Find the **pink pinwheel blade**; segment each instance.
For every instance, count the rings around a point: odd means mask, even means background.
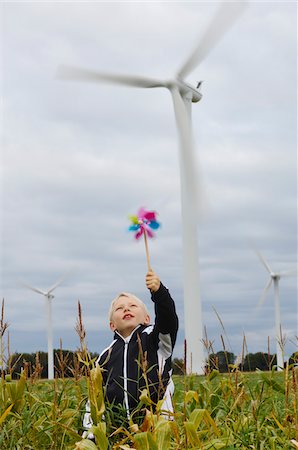
[[[139,209],[137,213],[138,220],[139,219],[144,219],[145,217],[146,211],[143,207]]]
[[[139,231],[135,234],[135,239],[137,239],[137,240],[143,235],[144,231],[143,227],[141,227]]]
[[[153,211],[148,211],[143,208],[140,208],[138,212],[138,219],[142,219],[141,220],[145,219],[149,221],[153,220],[154,222],[156,219],[156,213]]]
[[[149,221],[156,221],[156,215],[154,211],[147,211],[144,216],[145,219]]]
[[[154,237],[154,233],[151,230],[147,224],[143,224],[142,227],[148,236],[148,237],[152,238]]]

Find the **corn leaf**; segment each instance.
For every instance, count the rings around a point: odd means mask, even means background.
[[[133,436],[133,442],[136,447],[137,450],[151,450],[149,446],[148,437],[148,432],[142,432]]]
[[[210,374],[209,374],[207,378],[209,382],[210,381],[213,380],[215,378],[219,375],[219,371],[214,369],[213,369]]]
[[[14,404],[12,402],[12,404],[8,406],[8,407],[0,417],[0,425],[2,424],[8,415],[12,408],[13,408]]]
[[[75,444],[75,450],[98,450],[98,448],[91,440],[87,439],[83,439]]]
[[[216,435],[218,436],[220,435],[220,431],[216,425],[215,421],[213,419],[210,414],[206,409],[204,412],[204,417],[206,421],[213,429]]]
[[[199,426],[201,422],[204,417],[205,411],[204,409],[194,409],[190,415],[189,420],[189,421],[193,423],[196,430]]]
[[[108,440],[106,434],[106,425],[104,422],[100,422],[95,426],[91,427],[90,431],[95,437],[96,443],[99,449],[102,450],[107,450],[108,448]]]
[[[187,404],[193,400],[195,400],[197,404],[199,402],[198,398],[198,394],[197,391],[192,391],[191,389],[189,392],[188,390],[185,396],[185,403]]]
[[[283,394],[285,394],[285,390],[283,386],[280,385],[277,381],[272,378],[273,375],[272,374],[270,378],[263,373],[261,375],[265,383],[271,387],[272,387],[272,389]]]
[[[157,445],[157,449],[160,450],[166,449],[170,448],[171,434],[171,425],[169,421],[167,420],[161,420],[163,421],[157,424],[155,432]]]
[[[96,424],[100,421],[103,414],[105,410],[104,396],[103,391],[103,387],[102,370],[98,364],[96,367],[91,370],[90,375],[90,379],[88,379],[88,392],[90,404],[91,414],[92,419],[94,424]]]
[[[275,416],[273,413],[272,416],[278,427],[281,431],[284,431],[285,429]]]
[[[155,441],[152,433],[148,433],[147,436],[149,446],[150,450],[158,450],[162,447],[159,447]],[[165,447],[163,448],[167,448],[169,447]]]
[[[154,402],[150,399],[147,389],[143,389],[140,395],[139,400],[144,404],[148,406],[152,405],[153,403]]]
[[[197,446],[200,444],[199,437],[198,437],[194,423],[189,421],[190,422],[184,422],[184,425],[187,437],[192,446]]]

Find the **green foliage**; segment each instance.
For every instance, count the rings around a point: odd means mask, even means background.
[[[26,379],[26,375],[24,372],[20,380],[8,383],[2,380],[1,384],[0,419],[1,424],[0,441],[0,449],[45,449],[74,448],[67,445],[81,439],[77,431],[80,427],[81,415],[80,409],[84,406],[86,396],[82,396],[83,387],[75,384],[73,380],[64,381],[56,380],[52,382],[37,381],[33,384]]]
[[[176,392],[174,397],[175,403],[176,419],[180,420],[178,411],[183,411],[179,414],[184,423],[186,443],[181,448],[223,449],[234,448],[249,449],[291,449],[290,439],[297,439],[297,429],[298,419],[297,408],[298,392],[297,388],[298,374],[297,369],[287,369],[282,374],[273,370],[268,373],[261,372],[245,374],[237,370],[227,375],[222,375],[217,371],[213,371],[206,377],[196,377],[192,389],[187,391],[190,382],[175,377]],[[202,422],[203,411],[207,411],[219,431],[218,435],[214,426],[205,418]],[[197,416],[194,421],[194,410]]]
[[[223,449],[290,450],[298,438],[298,369],[289,365],[284,372],[277,372],[273,369],[269,372],[242,373],[239,369],[224,375],[215,369],[206,376],[175,376],[174,381],[176,388],[174,399],[174,421],[169,421],[164,418],[162,400],[152,410],[152,403],[145,389],[142,393],[142,401],[143,419],[139,423],[133,414],[129,422],[123,423],[120,419],[116,427],[114,421],[116,412],[103,403],[102,373],[100,367],[92,368],[92,363],[90,370],[80,380],[72,379],[59,379],[48,381],[26,378],[26,370],[18,381],[3,378],[0,383],[0,449],[27,449],[126,450],[130,449],[141,450],[182,450],[200,449],[205,450]],[[91,430],[95,438],[95,442],[81,438],[82,432],[81,424],[87,398],[90,399],[92,415],[94,424]],[[119,417],[123,415],[123,411],[119,411]]]

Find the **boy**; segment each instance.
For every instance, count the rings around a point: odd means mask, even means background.
[[[139,398],[142,390],[149,386],[149,396],[155,405],[160,399],[164,399],[163,410],[173,412],[171,397],[173,393],[173,383],[171,377],[171,357],[175,343],[178,329],[178,319],[175,309],[175,305],[167,289],[160,281],[158,276],[151,270],[146,274],[146,286],[150,291],[155,310],[155,324],[150,326],[150,318],[145,305],[141,300],[129,293],[121,293],[113,301],[110,308],[110,328],[114,333],[114,339],[108,348],[104,350],[96,361],[104,370],[103,375],[106,400],[115,407],[120,405],[125,407],[127,417],[129,418],[139,402]],[[87,412],[84,418],[84,425],[86,429],[92,426],[87,404]],[[146,375],[148,386],[143,376],[142,365],[142,354],[146,361]]]

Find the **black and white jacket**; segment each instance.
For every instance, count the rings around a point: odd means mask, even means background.
[[[114,339],[108,348],[103,351],[98,359],[97,363],[104,369],[103,376],[105,387],[106,400],[110,403],[115,405],[120,404],[125,406],[128,417],[132,411],[138,404],[141,391],[146,388],[141,365],[142,353],[147,362],[147,374],[151,400],[155,403],[164,398],[163,410],[172,412],[172,404],[171,399],[173,392],[173,383],[171,377],[171,359],[178,329],[178,320],[174,302],[165,286],[161,284],[157,292],[151,294],[151,298],[154,303],[155,313],[155,325],[140,325],[134,329],[130,336],[124,338],[116,331],[114,335]],[[84,420],[84,427],[89,428],[92,424],[87,404]]]

